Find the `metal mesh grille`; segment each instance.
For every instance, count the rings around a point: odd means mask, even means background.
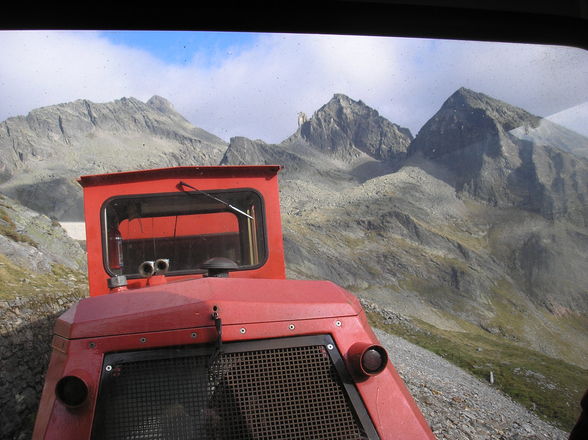
[[[209,354],[123,362],[111,365],[111,371],[103,377],[94,426],[94,439],[304,439],[360,439],[366,436],[348,399],[332,361],[324,346],[318,345],[219,354],[212,362]]]

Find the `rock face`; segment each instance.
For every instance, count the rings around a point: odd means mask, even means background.
[[[328,103],[315,112],[311,119],[303,124],[299,130],[301,137],[320,151],[346,161],[351,161],[358,158],[362,152],[375,159],[386,161],[398,161],[404,158],[409,145],[413,138],[409,129],[398,126],[379,115],[377,111],[367,106],[362,101],[355,101],[342,94],[336,94]]]
[[[80,244],[69,238],[66,232],[59,224],[46,216],[25,207],[7,197],[0,195],[0,254],[7,258],[10,262],[34,272],[50,272],[54,265],[60,265],[75,271],[86,272],[86,255]]]
[[[55,319],[74,303],[85,295],[85,286],[86,280],[84,274],[68,275],[67,282],[60,285],[60,289],[52,289],[48,286],[33,295],[22,295],[8,299],[0,299],[0,318],[2,322],[0,337],[0,363],[2,367],[0,373],[2,379],[0,383],[0,406],[4,409],[0,414],[0,437],[4,439],[25,440],[31,438],[32,432],[51,352],[50,349]]]
[[[460,88],[444,102],[441,108],[422,128],[410,148],[411,152],[421,151],[427,158],[443,160],[451,153],[469,149],[475,145],[486,146],[484,152],[490,155],[495,155],[500,153],[496,146],[487,142],[489,138],[497,136],[502,130],[508,131],[521,127],[533,128],[538,126],[541,119],[521,109],[492,98],[486,95],[464,88]],[[434,133],[443,135],[441,139],[431,138]]]
[[[61,220],[83,220],[81,208],[81,189],[74,180],[80,175],[192,164],[210,165],[219,163],[226,148],[226,143],[217,137],[191,124],[175,111],[170,103],[163,98],[154,95],[146,104],[134,98],[124,98],[107,104],[97,104],[84,100],[37,109],[25,116],[10,118],[0,124],[0,191],[11,196],[27,206]]]
[[[550,123],[541,123],[540,118],[525,111],[476,92],[462,88],[452,95],[420,131],[410,147],[410,155],[420,155],[448,171],[448,180],[460,191],[466,192],[476,198],[501,207],[514,206],[538,213],[549,219],[565,218],[582,227],[588,226],[588,201],[585,194],[588,183],[588,161],[569,152],[574,144],[577,150],[582,150],[582,144],[588,145],[588,140],[580,135],[564,137],[565,130],[539,130],[540,125],[556,126]],[[535,137],[540,143],[533,142],[533,136],[524,136],[528,133],[543,133]]]

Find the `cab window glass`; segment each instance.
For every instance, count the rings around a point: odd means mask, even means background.
[[[106,265],[110,273],[130,276],[139,275],[139,267],[144,261],[169,260],[169,273],[203,272],[200,265],[212,258],[219,257],[231,259],[241,268],[251,268],[262,264],[266,256],[261,196],[250,190],[232,191],[211,191],[204,194],[182,193],[178,194],[126,196],[112,199],[106,203],[104,209],[104,237]]]

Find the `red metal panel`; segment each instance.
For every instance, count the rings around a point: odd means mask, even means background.
[[[106,282],[109,276],[104,267],[104,260],[101,236],[101,223],[100,214],[103,203],[110,198],[117,196],[177,192],[177,184],[181,180],[201,190],[217,190],[241,188],[253,188],[262,195],[265,207],[265,220],[267,231],[268,258],[265,264],[258,269],[232,272],[229,277],[240,278],[252,278],[281,279],[285,278],[284,256],[277,174],[280,166],[219,166],[215,167],[180,167],[89,176],[83,176],[78,180],[84,188],[84,196],[86,228],[86,244],[88,256],[88,278],[91,297],[109,293]],[[144,287],[148,284],[145,279],[129,280],[129,289]],[[170,277],[170,280],[192,278],[198,275]]]
[[[278,165],[240,165],[235,166],[193,166],[153,169],[121,172],[116,173],[81,176],[78,180],[83,187],[108,185],[135,182],[153,181],[170,178],[178,179],[188,176],[195,178],[199,177],[228,179],[240,177],[253,177],[264,176],[271,177],[277,174],[283,168]]]
[[[223,278],[202,278],[146,288],[139,291],[130,291],[92,298],[84,299],[58,319],[55,328],[55,333],[70,339],[83,338],[105,335],[115,335],[177,329],[211,325],[212,306],[218,305],[224,324],[253,323],[301,319],[307,320],[332,316],[346,316],[357,315],[361,309],[355,297],[331,282],[323,281],[239,279]]]
[[[67,358],[58,349],[54,351],[37,421],[34,438],[58,439],[90,439],[93,413],[96,402],[99,377],[104,353],[187,344],[213,344],[216,340],[216,331],[212,325],[169,331],[98,337],[69,341]],[[380,374],[357,382],[356,387],[375,426],[382,439],[409,440],[432,440],[434,436],[391,362],[388,362],[387,368]],[[292,320],[243,324],[239,323],[223,325],[223,340],[226,342],[318,334],[331,334],[343,358],[355,342],[379,343],[362,313],[354,316],[336,316],[322,319]],[[55,399],[53,391],[58,378],[75,373],[85,379],[90,389],[90,399],[84,407],[74,410],[67,409]],[[394,353],[389,353],[390,358],[394,359]]]
[[[97,395],[103,353],[96,351],[88,350],[87,343],[73,344],[68,342],[65,346],[66,353],[54,348],[51,358],[33,434],[33,439],[58,440],[90,438],[91,430],[92,416]],[[87,402],[79,408],[69,409],[55,398],[55,389],[58,382],[63,376],[75,375],[83,379],[88,386],[89,394]]]

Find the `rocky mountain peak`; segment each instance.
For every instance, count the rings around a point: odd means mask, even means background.
[[[536,143],[530,138],[521,140],[521,135],[512,135],[513,131],[531,132],[540,125],[542,119],[522,109],[483,94],[461,87],[446,100],[440,109],[421,129],[409,148],[409,156],[422,156],[449,173],[451,182],[458,191],[464,191],[481,200],[500,206],[515,206],[539,213],[549,219],[565,217],[579,225],[588,224],[588,211],[585,207],[585,190],[588,177],[588,162],[559,148],[557,143]]]
[[[151,107],[163,113],[176,112],[172,104],[166,99],[158,95],[154,95],[148,100],[146,104]]]
[[[348,97],[347,95],[339,93],[335,93],[331,99],[326,105],[325,107],[336,105],[345,106],[351,106],[355,105],[360,106],[365,106],[365,105],[361,100],[357,101],[355,101]]]
[[[511,105],[481,93],[462,87],[450,96],[444,103],[439,110],[421,129],[410,147],[410,155],[419,152],[429,159],[444,161],[446,159],[453,161],[450,156],[457,152],[469,150],[469,154],[481,154],[496,157],[502,154],[498,138],[507,137],[507,132],[519,127],[538,127],[541,118],[535,116],[520,108]]]
[[[367,116],[376,118],[380,117],[379,113],[374,109],[368,106],[360,100],[356,101],[341,93],[336,93],[329,101],[314,113],[313,118],[326,121],[330,118],[336,123],[342,125],[352,123],[354,119]]]
[[[536,127],[541,118],[515,106],[506,103],[479,92],[462,87],[447,99],[441,108],[441,111],[468,111],[473,112],[477,111],[483,113],[497,122],[507,131],[522,126]]]
[[[377,111],[360,101],[356,101],[343,94],[335,94],[330,101],[314,113],[311,119],[302,124],[298,133],[309,143],[319,150],[330,155],[345,161],[352,161],[364,154],[379,160],[396,161],[403,158],[412,139],[412,135],[409,130],[391,122],[379,115]]]

